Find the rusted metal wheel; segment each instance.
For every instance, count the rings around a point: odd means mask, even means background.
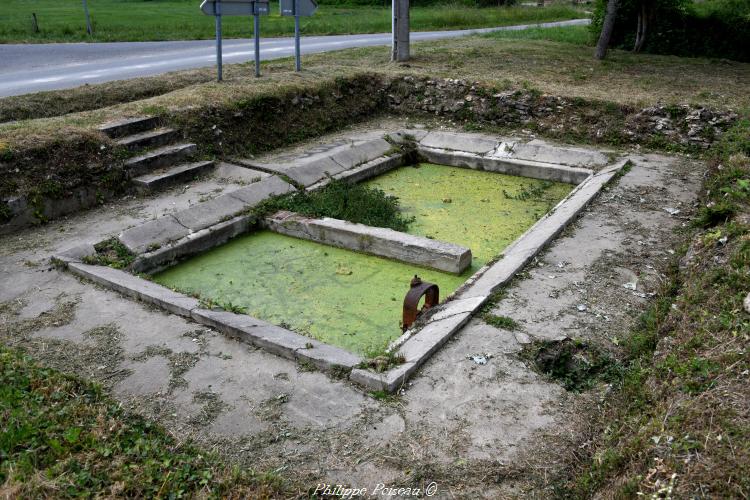
[[[407,331],[420,315],[425,311],[439,304],[439,286],[433,283],[423,282],[416,274],[411,281],[411,287],[404,298],[403,308],[402,331]],[[422,295],[426,298],[421,310],[417,309]]]

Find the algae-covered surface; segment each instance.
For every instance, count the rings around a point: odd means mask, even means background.
[[[472,249],[474,268],[480,267],[498,254],[571,191],[572,185],[488,172],[433,164],[420,164],[413,167],[404,167],[385,174],[367,183],[399,198],[402,210],[416,218],[407,232],[461,245]]]
[[[439,285],[441,297],[451,294],[477,269],[501,251],[570,191],[571,186],[491,173],[434,165],[402,168],[368,182],[400,198],[403,210],[417,218],[408,232],[468,246],[474,252],[474,261],[470,269],[458,276],[264,231],[243,236],[154,276],[156,282],[190,293],[195,293],[220,305],[240,307],[253,316],[361,354],[380,349],[399,336],[403,299],[414,274]]]
[[[465,278],[328,246],[266,231],[260,231],[236,239],[220,247],[167,270],[154,277],[157,282],[183,290],[196,292],[219,303],[238,305],[246,308],[247,314],[275,324],[285,326],[323,341],[360,353],[379,348],[400,335],[399,323],[404,295],[408,291],[410,278],[417,273],[426,280],[438,283],[441,290],[455,290]]]

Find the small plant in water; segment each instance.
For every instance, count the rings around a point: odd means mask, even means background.
[[[286,210],[310,217],[328,217],[378,227],[385,227],[400,231],[405,231],[410,223],[414,221],[414,217],[404,217],[401,213],[398,198],[388,195],[382,190],[359,184],[350,184],[344,181],[335,179],[321,189],[310,192],[304,191],[270,200],[252,211],[259,217],[274,213],[279,210]]]

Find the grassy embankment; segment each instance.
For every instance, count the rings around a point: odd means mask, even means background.
[[[94,29],[93,37],[86,34],[84,13],[80,2],[61,2],[57,0],[10,0],[0,5],[0,42],[9,43],[96,41],[100,42],[211,39],[214,35],[214,20],[199,11],[199,2],[180,0],[164,0],[157,2],[138,0],[99,0],[89,3]],[[419,31],[474,28],[542,22],[587,17],[583,11],[567,5],[553,5],[542,8],[532,7],[507,7],[475,8],[471,2],[410,8],[411,29]],[[391,28],[390,1],[383,6],[335,5],[322,4],[314,16],[303,18],[301,28],[304,35],[320,35],[389,32]],[[271,2],[271,13],[261,19],[261,35],[268,37],[293,34],[293,20],[279,16],[278,2]],[[246,38],[252,36],[252,22],[246,17],[224,17],[223,29],[225,38]],[[32,23],[32,14],[36,14],[39,30],[35,33]]]

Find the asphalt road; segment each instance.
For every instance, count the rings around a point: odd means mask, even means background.
[[[87,84],[161,74],[166,72],[214,65],[216,61],[215,42],[211,40],[191,41],[92,43],[18,44],[0,44],[0,97],[74,87]],[[315,36],[303,37],[301,48],[303,54],[324,52],[357,47],[387,45],[391,44],[391,33],[378,34]],[[552,27],[589,24],[588,18],[568,21],[466,30],[422,32],[411,32],[411,41],[434,40],[502,30],[521,30],[536,27]],[[252,39],[228,39],[223,41],[223,60],[225,64],[251,61],[254,56]],[[293,38],[266,38],[260,42],[261,59],[273,59],[294,56]]]

